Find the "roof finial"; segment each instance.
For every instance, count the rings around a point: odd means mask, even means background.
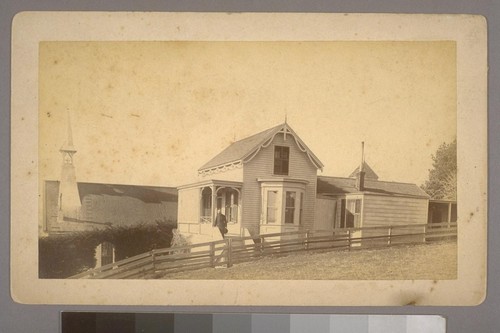
[[[287,124],[287,113],[285,110],[285,119],[284,123]]]
[[[364,165],[365,161],[364,156],[364,141],[362,141],[361,144],[361,162],[359,172],[364,171]]]

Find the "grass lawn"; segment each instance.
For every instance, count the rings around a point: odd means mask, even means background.
[[[262,280],[308,280],[317,279],[340,280],[437,280],[456,279],[457,273],[457,247],[456,242],[442,242],[440,243],[396,246],[388,248],[341,251],[299,253],[278,257],[266,257],[250,262],[237,264],[229,268],[209,268],[165,275],[159,278],[166,279],[214,279],[247,280],[257,279]]]

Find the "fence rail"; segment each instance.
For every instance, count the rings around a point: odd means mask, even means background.
[[[255,260],[265,256],[274,255],[281,255],[306,251],[331,250],[352,250],[366,248],[388,247],[396,245],[432,242],[457,238],[457,223],[434,223],[432,224],[403,225],[342,229],[301,231],[259,235],[258,237],[230,238],[218,241],[155,250],[93,269],[71,277],[73,279],[83,278],[92,279],[120,279],[149,277],[154,278],[155,273],[165,274],[211,267],[223,266],[230,267],[234,264]]]

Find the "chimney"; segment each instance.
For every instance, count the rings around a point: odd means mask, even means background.
[[[357,175],[356,183],[356,187],[359,191],[363,191],[364,189],[365,174],[364,167],[364,142],[361,143],[362,150],[361,159],[361,163],[359,167],[359,171]]]

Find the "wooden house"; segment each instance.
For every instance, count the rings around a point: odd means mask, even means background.
[[[318,176],[316,172],[324,166],[321,162],[291,128],[286,122],[277,126],[234,143],[206,163],[198,170],[199,182],[179,186],[178,227],[181,233],[194,236],[193,242],[221,238],[219,231],[211,225],[219,209],[227,217],[229,236],[243,236],[303,230],[325,230],[408,225],[422,225],[428,222],[429,196],[417,184],[381,181],[373,169],[364,161],[347,177],[336,177]],[[410,228],[403,232],[419,232],[423,227]],[[361,236],[361,232],[357,231],[356,235]]]
[[[234,143],[203,165],[198,171],[200,181],[179,187],[178,227],[181,233],[216,238],[221,237],[217,229],[211,226],[218,209],[227,217],[229,235],[237,236],[248,235],[254,236],[260,233],[278,233],[297,230],[301,228],[309,229],[314,227],[314,210],[316,199],[317,170],[324,166],[321,162],[298,136],[286,122]]]
[[[360,167],[353,171],[349,177],[331,177],[319,176],[317,184],[317,195],[315,228],[325,230],[336,228],[359,228],[383,226],[420,225],[427,223],[429,200],[429,196],[417,185],[409,183],[381,181],[371,167],[364,160],[361,165],[362,172],[359,172]],[[408,229],[404,231],[423,231],[423,227],[419,227],[412,230]],[[361,232],[357,232],[356,236],[362,236]],[[366,232],[363,236],[367,236]]]

